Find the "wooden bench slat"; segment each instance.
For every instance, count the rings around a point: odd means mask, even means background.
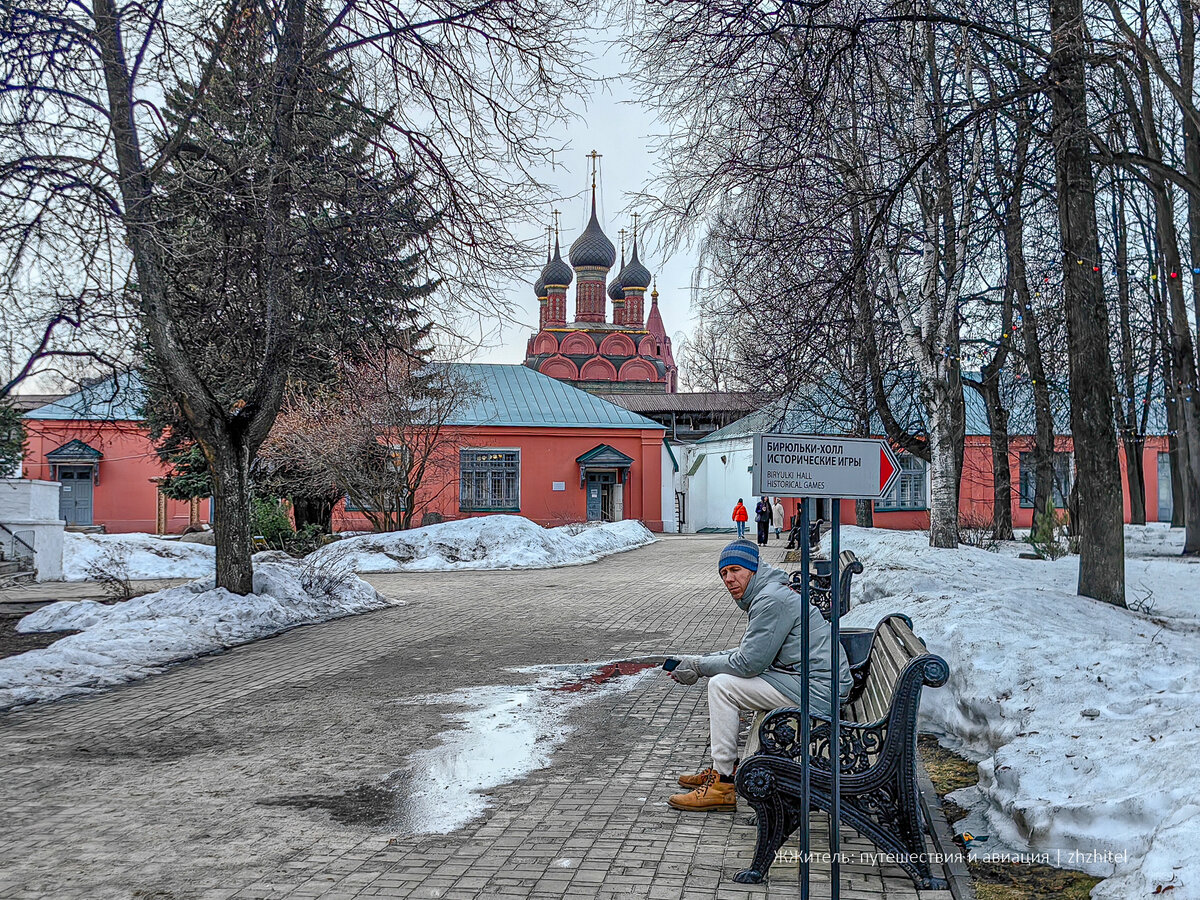
[[[880,642],[885,657],[889,661],[895,673],[892,679],[892,685],[894,685],[903,669],[913,657],[907,652],[902,643],[890,638],[886,638]]]
[[[929,653],[927,648],[903,621],[894,618],[889,620],[889,626],[897,637],[903,644],[911,659]]]

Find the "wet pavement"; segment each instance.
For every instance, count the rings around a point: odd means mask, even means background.
[[[795,863],[775,866],[770,887],[737,886],[731,877],[749,862],[755,841],[747,807],[734,814],[687,815],[665,805],[677,775],[707,765],[707,722],[703,686],[682,687],[655,669],[664,656],[726,648],[737,642],[743,620],[716,578],[714,560],[727,535],[676,537],[587,566],[539,571],[380,575],[368,580],[408,605],[317,625],[172,667],[164,674],[104,694],[0,714],[0,751],[6,761],[6,792],[0,823],[0,897],[190,900],[296,897],[747,898],[796,896]],[[846,866],[845,900],[918,897],[899,870]],[[842,849],[852,850],[862,841],[847,830]]]

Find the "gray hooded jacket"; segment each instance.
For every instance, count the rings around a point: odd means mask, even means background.
[[[801,641],[802,615],[809,615],[810,707],[814,713],[828,715],[830,705],[831,629],[818,609],[811,605],[805,612],[800,594],[790,589],[787,575],[779,569],[763,564],[752,576],[743,597],[734,602],[748,614],[748,625],[739,646],[733,649],[700,657],[694,663],[700,675],[730,674],[741,677],[761,677],[798,705],[801,701],[801,676],[799,671],[804,652]],[[845,654],[839,655],[839,693],[842,701],[848,696],[852,685],[852,678]]]

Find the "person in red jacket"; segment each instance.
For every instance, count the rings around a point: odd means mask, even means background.
[[[748,512],[743,502],[743,498],[739,498],[736,505],[733,510],[732,519],[736,524],[738,536],[739,539],[743,539],[745,535],[746,524],[748,520]]]

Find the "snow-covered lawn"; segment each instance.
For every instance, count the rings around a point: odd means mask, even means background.
[[[1050,562],[1017,559],[1021,545],[1005,545],[998,554],[965,547],[953,552],[929,548],[926,534],[843,528],[842,547],[853,550],[865,566],[846,625],[869,627],[890,611],[905,612],[930,648],[948,661],[951,673],[948,685],[922,694],[923,725],[980,760],[980,785],[955,798],[982,811],[996,844],[1034,852],[1108,878],[1093,891],[1093,899],[1130,900],[1168,891],[1177,900],[1200,897],[1200,860],[1191,848],[1200,830],[1200,560],[1178,558],[1182,535],[1159,525],[1127,529],[1129,598],[1146,601],[1140,611],[1121,609],[1074,595],[1079,557]],[[1110,863],[1069,856],[1072,851],[1111,853],[1127,860]]]
[[[169,663],[272,635],[297,625],[323,621],[392,604],[356,575],[329,567],[314,567],[273,550],[255,555],[253,594],[241,597],[214,587],[215,579],[210,577],[110,605],[89,601],[67,601],[51,604],[23,618],[18,625],[19,632],[82,631],[62,638],[49,646],[0,660],[0,710],[19,704],[92,692],[154,673]]]
[[[162,539],[152,535],[139,533],[113,534],[88,534],[67,532],[64,536],[63,561],[65,581],[83,581],[93,578],[92,568],[99,568],[114,575],[131,579],[200,578],[213,573],[215,564],[215,547]]]
[[[651,543],[655,538],[641,522],[634,520],[598,525],[569,525],[546,529],[521,516],[492,515],[442,523],[405,531],[363,535],[342,540],[318,550],[312,559],[345,561],[360,573],[473,569],[543,568],[582,564]]]

